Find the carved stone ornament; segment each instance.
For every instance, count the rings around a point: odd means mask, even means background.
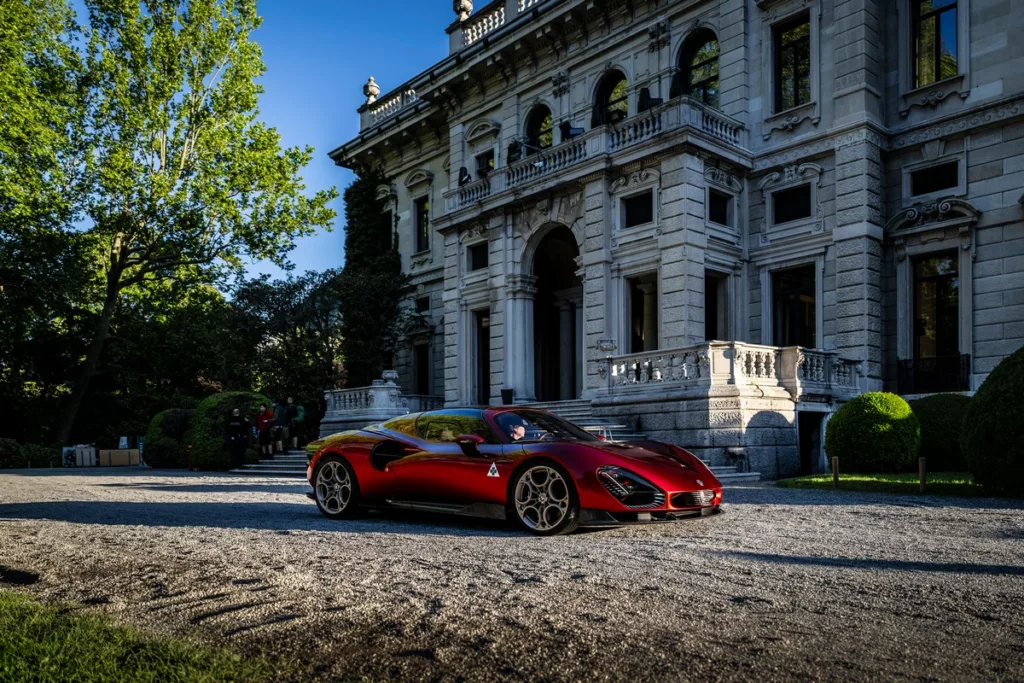
[[[670,38],[669,20],[661,20],[648,28],[649,40],[649,51],[654,52],[669,44]]]
[[[618,349],[616,339],[606,338],[598,340],[598,349],[604,353],[611,355]]]
[[[453,5],[453,10],[457,15],[460,22],[466,21],[469,17],[473,10],[473,4],[472,0],[454,0]]]
[[[657,176],[655,172],[648,169],[643,169],[621,176],[614,181],[610,188],[611,193],[631,187],[636,187],[657,180]]]
[[[369,105],[375,103],[381,92],[380,88],[372,76],[371,76],[363,87],[363,92],[366,98],[365,104]]]
[[[392,369],[388,369],[383,371],[382,375],[382,379],[387,383],[392,384],[396,383],[399,378],[399,375],[397,371]]]
[[[563,70],[556,73],[551,77],[552,85],[552,93],[555,97],[559,97],[569,92],[570,86],[570,81],[568,71]]]
[[[758,188],[764,191],[776,185],[794,183],[804,180],[813,180],[816,184],[820,184],[820,178],[824,169],[819,165],[812,162],[807,162],[800,164],[793,164],[785,166],[781,172],[777,171],[768,174],[759,181]]]
[[[965,200],[951,198],[923,204],[919,203],[895,215],[886,225],[885,229],[887,233],[907,233],[920,232],[922,228],[930,230],[960,224],[967,226],[975,224],[981,216],[981,211]]]
[[[712,184],[714,184],[738,193],[742,191],[743,187],[739,179],[731,173],[720,168],[712,166],[706,166],[704,172],[705,180]]]

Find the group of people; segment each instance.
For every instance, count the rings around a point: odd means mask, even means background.
[[[251,427],[247,418],[241,414],[239,409],[234,409],[226,427],[226,447],[230,454],[232,468],[239,467],[245,463],[245,451],[252,431],[254,431],[262,456],[271,456],[276,453],[284,453],[286,439],[290,440],[291,449],[297,448],[304,435],[305,408],[289,397],[285,404],[276,399],[272,408],[264,404],[260,405],[255,424]]]

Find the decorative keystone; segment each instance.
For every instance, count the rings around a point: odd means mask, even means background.
[[[373,104],[377,99],[380,94],[380,88],[376,83],[373,77],[371,76],[368,81],[363,87],[363,92],[366,97],[366,104]]]

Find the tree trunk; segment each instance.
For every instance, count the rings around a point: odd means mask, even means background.
[[[92,379],[97,374],[99,361],[110,333],[110,324],[120,290],[120,276],[112,273],[108,276],[107,291],[100,317],[95,327],[94,336],[89,348],[79,376],[62,413],[54,441],[56,446],[60,447],[68,444],[75,421]]]

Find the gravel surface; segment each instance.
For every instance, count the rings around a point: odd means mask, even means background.
[[[132,470],[0,474],[0,589],[7,583],[50,599],[83,603],[143,627],[302,658],[325,678],[444,680],[1024,680],[1024,504],[1020,501],[882,495],[745,486],[726,489],[726,514],[670,524],[576,533],[570,537],[534,538],[498,523],[402,514],[374,515],[358,522],[329,522],[303,495],[307,485],[299,480],[162,473]]]

